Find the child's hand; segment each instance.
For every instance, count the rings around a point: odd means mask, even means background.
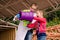
[[[33,35],[37,34],[36,33],[36,30],[33,30]]]

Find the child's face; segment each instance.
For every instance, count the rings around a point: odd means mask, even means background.
[[[38,6],[33,4],[31,7],[32,11],[35,11],[36,10]]]
[[[42,18],[43,16],[43,12],[38,10],[37,12],[37,16]]]

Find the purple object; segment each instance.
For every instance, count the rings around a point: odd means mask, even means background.
[[[20,20],[25,20],[32,21],[33,17],[33,12],[31,11],[29,12],[20,12],[20,17],[21,15]]]

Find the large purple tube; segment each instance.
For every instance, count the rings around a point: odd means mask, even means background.
[[[25,20],[32,21],[33,17],[33,12],[20,12],[20,17],[21,15],[20,20]]]

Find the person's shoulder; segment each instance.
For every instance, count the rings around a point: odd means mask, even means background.
[[[22,12],[30,12],[30,10],[28,9],[24,9],[26,10],[22,10]]]

